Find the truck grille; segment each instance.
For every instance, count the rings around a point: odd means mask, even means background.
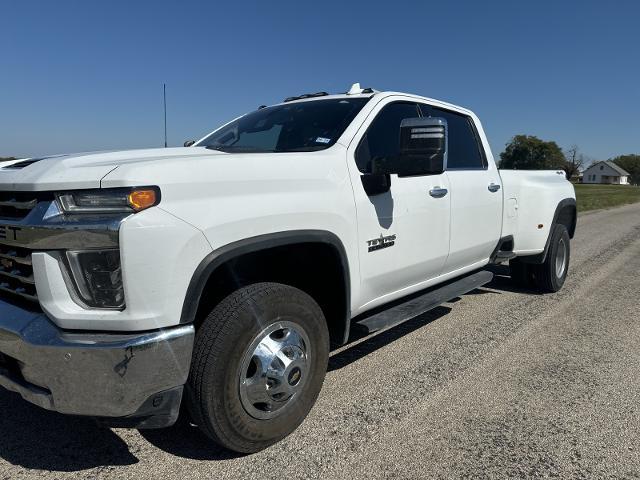
[[[22,220],[37,206],[40,201],[52,199],[52,194],[38,194],[30,192],[0,192],[0,218],[16,220]]]
[[[14,303],[15,301],[32,303],[32,307],[37,307],[38,301],[35,285],[31,256],[31,252],[26,249],[3,245],[0,245],[0,298],[5,299]]]
[[[80,216],[63,216],[55,204],[55,192],[41,192],[7,191],[0,191],[0,300],[34,312],[42,312],[34,278],[33,256],[39,252],[58,252],[87,249],[99,251],[106,250],[117,250],[119,246],[119,227],[125,215],[106,216],[98,221]],[[92,281],[103,281],[93,275]]]
[[[32,251],[22,246],[11,245],[10,239],[8,235],[0,237],[0,299],[34,311],[40,309],[36,291],[32,261]],[[30,222],[28,217],[42,202],[53,200],[54,196],[52,192],[36,192],[0,191],[0,225],[14,225],[21,228],[23,222]]]

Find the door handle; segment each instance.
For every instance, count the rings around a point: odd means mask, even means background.
[[[498,184],[491,183],[490,185],[489,183],[488,190],[491,192],[496,192],[500,190],[501,186]]]
[[[429,191],[430,196],[434,197],[435,198],[441,198],[445,196],[448,192],[448,190],[444,188],[436,187]]]

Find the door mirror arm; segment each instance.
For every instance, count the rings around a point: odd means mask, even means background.
[[[389,174],[387,173],[380,174],[376,173],[367,174],[361,175],[361,179],[364,191],[369,197],[373,196],[378,195],[389,192],[391,187],[391,179]]]

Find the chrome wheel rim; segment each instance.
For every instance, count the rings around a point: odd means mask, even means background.
[[[257,419],[265,420],[273,418],[284,413],[293,402],[294,398],[304,389],[309,372],[310,344],[308,336],[300,325],[287,321],[278,321],[258,334],[245,351],[239,372],[239,390],[241,402],[248,414]]]
[[[567,247],[566,243],[564,239],[560,239],[558,246],[555,263],[556,274],[557,278],[562,278],[565,272],[566,267],[567,255]]]

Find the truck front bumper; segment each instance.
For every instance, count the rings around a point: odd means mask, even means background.
[[[97,417],[109,424],[141,428],[157,428],[169,426],[176,421],[190,366],[195,331],[193,325],[187,325],[141,333],[127,334],[73,332],[59,329],[43,313],[35,313],[0,300],[0,385],[19,394],[26,400],[43,408],[66,414]]]

